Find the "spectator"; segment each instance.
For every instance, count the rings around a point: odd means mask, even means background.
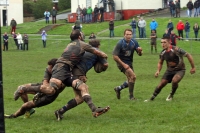
[[[92,9],[90,5],[87,10],[87,22],[90,23],[92,22]]]
[[[87,22],[86,19],[87,21],[86,17],[87,13],[87,9],[84,7],[82,11],[82,15],[81,13],[82,19],[82,23],[86,23]]]
[[[104,11],[106,12],[107,6],[107,0],[101,0],[100,4],[101,3],[103,2]]]
[[[44,13],[44,14],[46,21],[46,25],[48,23],[49,25],[49,21],[50,13],[47,9]]]
[[[170,37],[170,34],[168,33],[168,29],[166,29],[164,35],[163,33],[163,38],[166,37]]]
[[[8,43],[9,35],[8,37],[7,32],[5,32],[3,36],[3,51],[8,51]]]
[[[139,23],[138,21],[138,25],[140,29],[140,38],[146,38],[146,30],[145,29],[146,25],[146,21],[142,18],[144,17],[141,17]]]
[[[197,23],[195,23],[193,27],[193,28],[195,35],[195,41],[197,41],[199,29],[199,27]]]
[[[51,13],[52,17],[52,24],[56,24],[56,19],[57,11],[54,6]]]
[[[99,10],[100,9],[96,6],[98,5],[95,5],[94,12],[94,22],[97,22]]]
[[[17,36],[14,31],[13,33],[12,31],[12,36],[14,41],[17,48],[18,49],[19,49],[18,44]]]
[[[93,32],[92,32],[90,36],[89,35],[89,39],[96,39],[96,37]]]
[[[200,0],[198,0],[198,14],[200,17]]]
[[[108,2],[109,12],[113,12],[114,10],[114,1],[112,0],[108,0]]]
[[[77,20],[80,20],[81,22],[82,17],[81,19],[82,9],[81,10],[80,6],[79,4],[77,9],[76,10],[76,15],[77,13],[76,17],[77,15]]]
[[[19,32],[17,35],[18,44],[18,48],[19,50],[23,50],[22,45],[23,43],[22,36]]]
[[[12,32],[16,32],[16,29],[17,23],[14,19],[13,17],[10,23],[11,29],[11,35],[12,33]]]
[[[150,24],[151,34],[153,29],[154,30],[156,34],[156,30],[158,26],[158,24],[155,20],[154,18],[153,18]]]
[[[172,16],[170,17],[175,17],[176,4],[175,6],[174,2],[172,2],[171,5],[171,11],[172,9],[171,13],[172,11]]]
[[[46,46],[46,43],[47,35],[45,31],[46,30],[43,30],[41,36],[42,36],[43,48],[47,47]]]
[[[198,15],[199,11],[197,10],[199,10],[199,6],[198,2],[199,4],[198,0],[195,0],[194,5],[194,17],[198,17]]]
[[[111,18],[109,22],[109,26],[110,34],[110,38],[113,37],[114,37],[114,22],[112,18]]]
[[[194,7],[192,1],[193,0],[189,0],[189,2],[187,4],[187,9],[188,7],[187,14],[188,12],[188,17],[191,17],[192,15],[192,10]]]
[[[176,27],[177,28],[179,37],[182,37],[183,39],[183,31],[185,28],[185,26],[183,22],[181,21],[183,20],[179,20],[179,21]]]
[[[138,24],[140,20],[140,17],[138,17],[137,24],[139,36],[140,38],[140,26],[139,28]]]
[[[173,16],[172,8],[172,4],[173,0],[169,1],[169,4],[171,17]]]
[[[168,6],[168,0],[164,0],[164,8],[167,8]]]
[[[174,29],[173,23],[172,22],[170,18],[167,26],[169,36],[170,35],[172,30]]]
[[[29,43],[28,39],[29,39],[27,34],[24,34],[23,39],[24,44],[23,49],[23,50],[27,50],[28,52],[28,41]]]
[[[186,41],[188,41],[189,37],[190,28],[190,24],[189,24],[188,20],[186,20],[185,27],[186,37]]]
[[[176,13],[176,17],[180,17],[180,2],[177,0],[175,1],[176,5],[175,3]]]
[[[137,23],[135,19],[136,18],[133,18],[131,23],[130,24],[131,28],[132,27],[133,38],[135,39],[136,37],[136,33]]]
[[[104,7],[102,5],[99,9],[100,13],[100,22],[104,22]]]
[[[177,45],[176,40],[176,38],[180,39],[182,37],[177,36],[172,29],[170,36],[171,45],[176,46]]]
[[[81,29],[82,29],[80,20],[76,20],[75,23],[75,27],[74,25],[73,30],[76,30],[77,29],[81,31]]]
[[[151,30],[151,37],[150,35],[151,41],[151,55],[153,52],[153,46],[155,50],[155,53],[157,53],[157,42],[156,44],[157,36],[155,30]]]

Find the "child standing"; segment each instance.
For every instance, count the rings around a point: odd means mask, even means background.
[[[41,36],[42,36],[43,46],[45,49],[46,45],[46,41],[47,37],[46,39],[47,34],[46,34],[45,30],[43,30]]]
[[[157,42],[157,36],[155,30],[152,30],[151,33],[151,37],[150,35],[151,41],[151,55],[153,52],[153,46],[155,50],[155,53],[157,53],[157,45],[156,40]]]

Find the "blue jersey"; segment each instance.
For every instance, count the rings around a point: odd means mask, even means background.
[[[85,52],[85,53],[81,59],[81,61],[76,65],[79,69],[80,70],[85,74],[88,72],[86,71],[88,71],[98,62],[102,63],[103,64],[107,63],[107,60],[105,58],[99,57],[98,56],[93,54],[89,52]]]
[[[129,43],[125,41],[127,40],[123,39],[119,41],[116,46],[113,52],[113,55],[115,55],[119,57],[123,62],[131,66],[132,66],[133,58],[134,51],[139,47],[139,45],[137,41],[133,39],[131,39]]]

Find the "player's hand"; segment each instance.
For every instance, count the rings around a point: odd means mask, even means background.
[[[195,73],[196,69],[195,68],[191,68],[190,73],[193,74]]]
[[[158,71],[157,70],[154,76],[157,78],[160,72]]]
[[[143,52],[142,53],[142,49],[143,48],[139,47],[135,50],[137,50],[139,56],[140,55],[141,56]]]

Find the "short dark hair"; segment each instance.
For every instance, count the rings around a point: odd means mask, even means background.
[[[90,41],[89,39],[89,44],[94,47],[97,48],[100,44],[100,40],[96,39],[91,39]]]
[[[132,31],[131,29],[130,29],[125,29],[124,32],[124,36],[126,32],[127,31],[133,32]]]
[[[80,30],[73,30],[70,35],[71,40],[73,41],[79,38],[79,36],[81,36]]]
[[[57,58],[53,58],[48,61],[48,65],[51,65],[52,67],[56,64]]]
[[[170,36],[168,35],[163,36],[161,39],[166,39],[170,40]]]

